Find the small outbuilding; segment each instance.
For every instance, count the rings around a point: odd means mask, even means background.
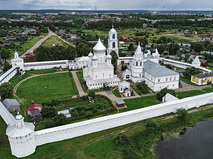
[[[125,81],[123,81],[119,83],[118,87],[119,93],[122,93],[126,96],[131,96],[130,85],[130,83]]]
[[[26,110],[28,115],[30,115],[34,110],[38,110],[40,113],[43,107],[41,104],[33,104]]]
[[[162,101],[163,103],[173,101],[180,100],[178,98],[174,96],[169,93],[167,93],[162,99]]]
[[[42,120],[42,115],[39,110],[34,110],[32,111],[30,116],[32,117],[32,120],[38,122]]]
[[[15,99],[6,99],[2,102],[3,104],[7,109],[8,111],[12,113],[13,112],[19,112],[20,110],[20,103]]]
[[[63,111],[59,111],[57,112],[58,116],[60,114],[62,114],[66,116],[66,118],[70,118],[71,116],[70,112],[68,111],[70,110],[61,110]]]
[[[120,107],[125,107],[125,102],[122,100],[118,100],[120,101],[116,101],[116,106],[122,108]]]

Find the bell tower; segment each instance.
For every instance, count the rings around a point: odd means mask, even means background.
[[[116,52],[118,57],[119,57],[118,41],[117,37],[117,33],[113,26],[112,25],[112,29],[109,31],[108,46],[107,53],[109,54],[112,52],[110,51],[115,51]]]

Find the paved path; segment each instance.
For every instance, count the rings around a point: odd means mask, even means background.
[[[72,44],[63,39],[59,36],[50,30],[48,28],[48,32],[49,32],[47,36],[46,36],[36,43],[33,47],[28,50],[22,55],[19,57],[23,58],[27,55],[26,54],[30,52],[31,51],[33,51],[37,48],[46,40],[50,37],[52,36],[56,36],[60,39],[65,43],[74,47],[76,46]]]
[[[79,81],[79,80],[76,73],[78,71],[71,71],[75,82],[76,86],[78,90],[79,94],[81,97],[86,95],[88,94],[84,92],[80,82]]]
[[[211,87],[211,85],[197,86],[188,84],[180,80],[182,86],[183,87],[175,90],[177,92],[181,92],[195,90],[201,90],[205,88]]]

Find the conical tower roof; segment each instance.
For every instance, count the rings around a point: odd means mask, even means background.
[[[142,56],[143,54],[141,50],[141,47],[139,43],[135,52],[135,55],[138,56]]]
[[[103,44],[100,39],[99,39],[97,43],[93,48],[94,51],[105,51],[106,49],[106,48]]]

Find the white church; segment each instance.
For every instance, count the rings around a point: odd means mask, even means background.
[[[100,39],[99,39],[97,43],[94,47],[93,49],[94,53],[94,55],[91,53],[90,52],[88,56],[89,58],[88,66],[83,69],[83,75],[84,79],[86,82],[88,89],[96,89],[106,87],[113,87],[118,85],[120,81],[120,79],[115,75],[114,74],[114,68],[111,62],[112,57],[108,52],[106,56],[106,48],[102,43]]]

